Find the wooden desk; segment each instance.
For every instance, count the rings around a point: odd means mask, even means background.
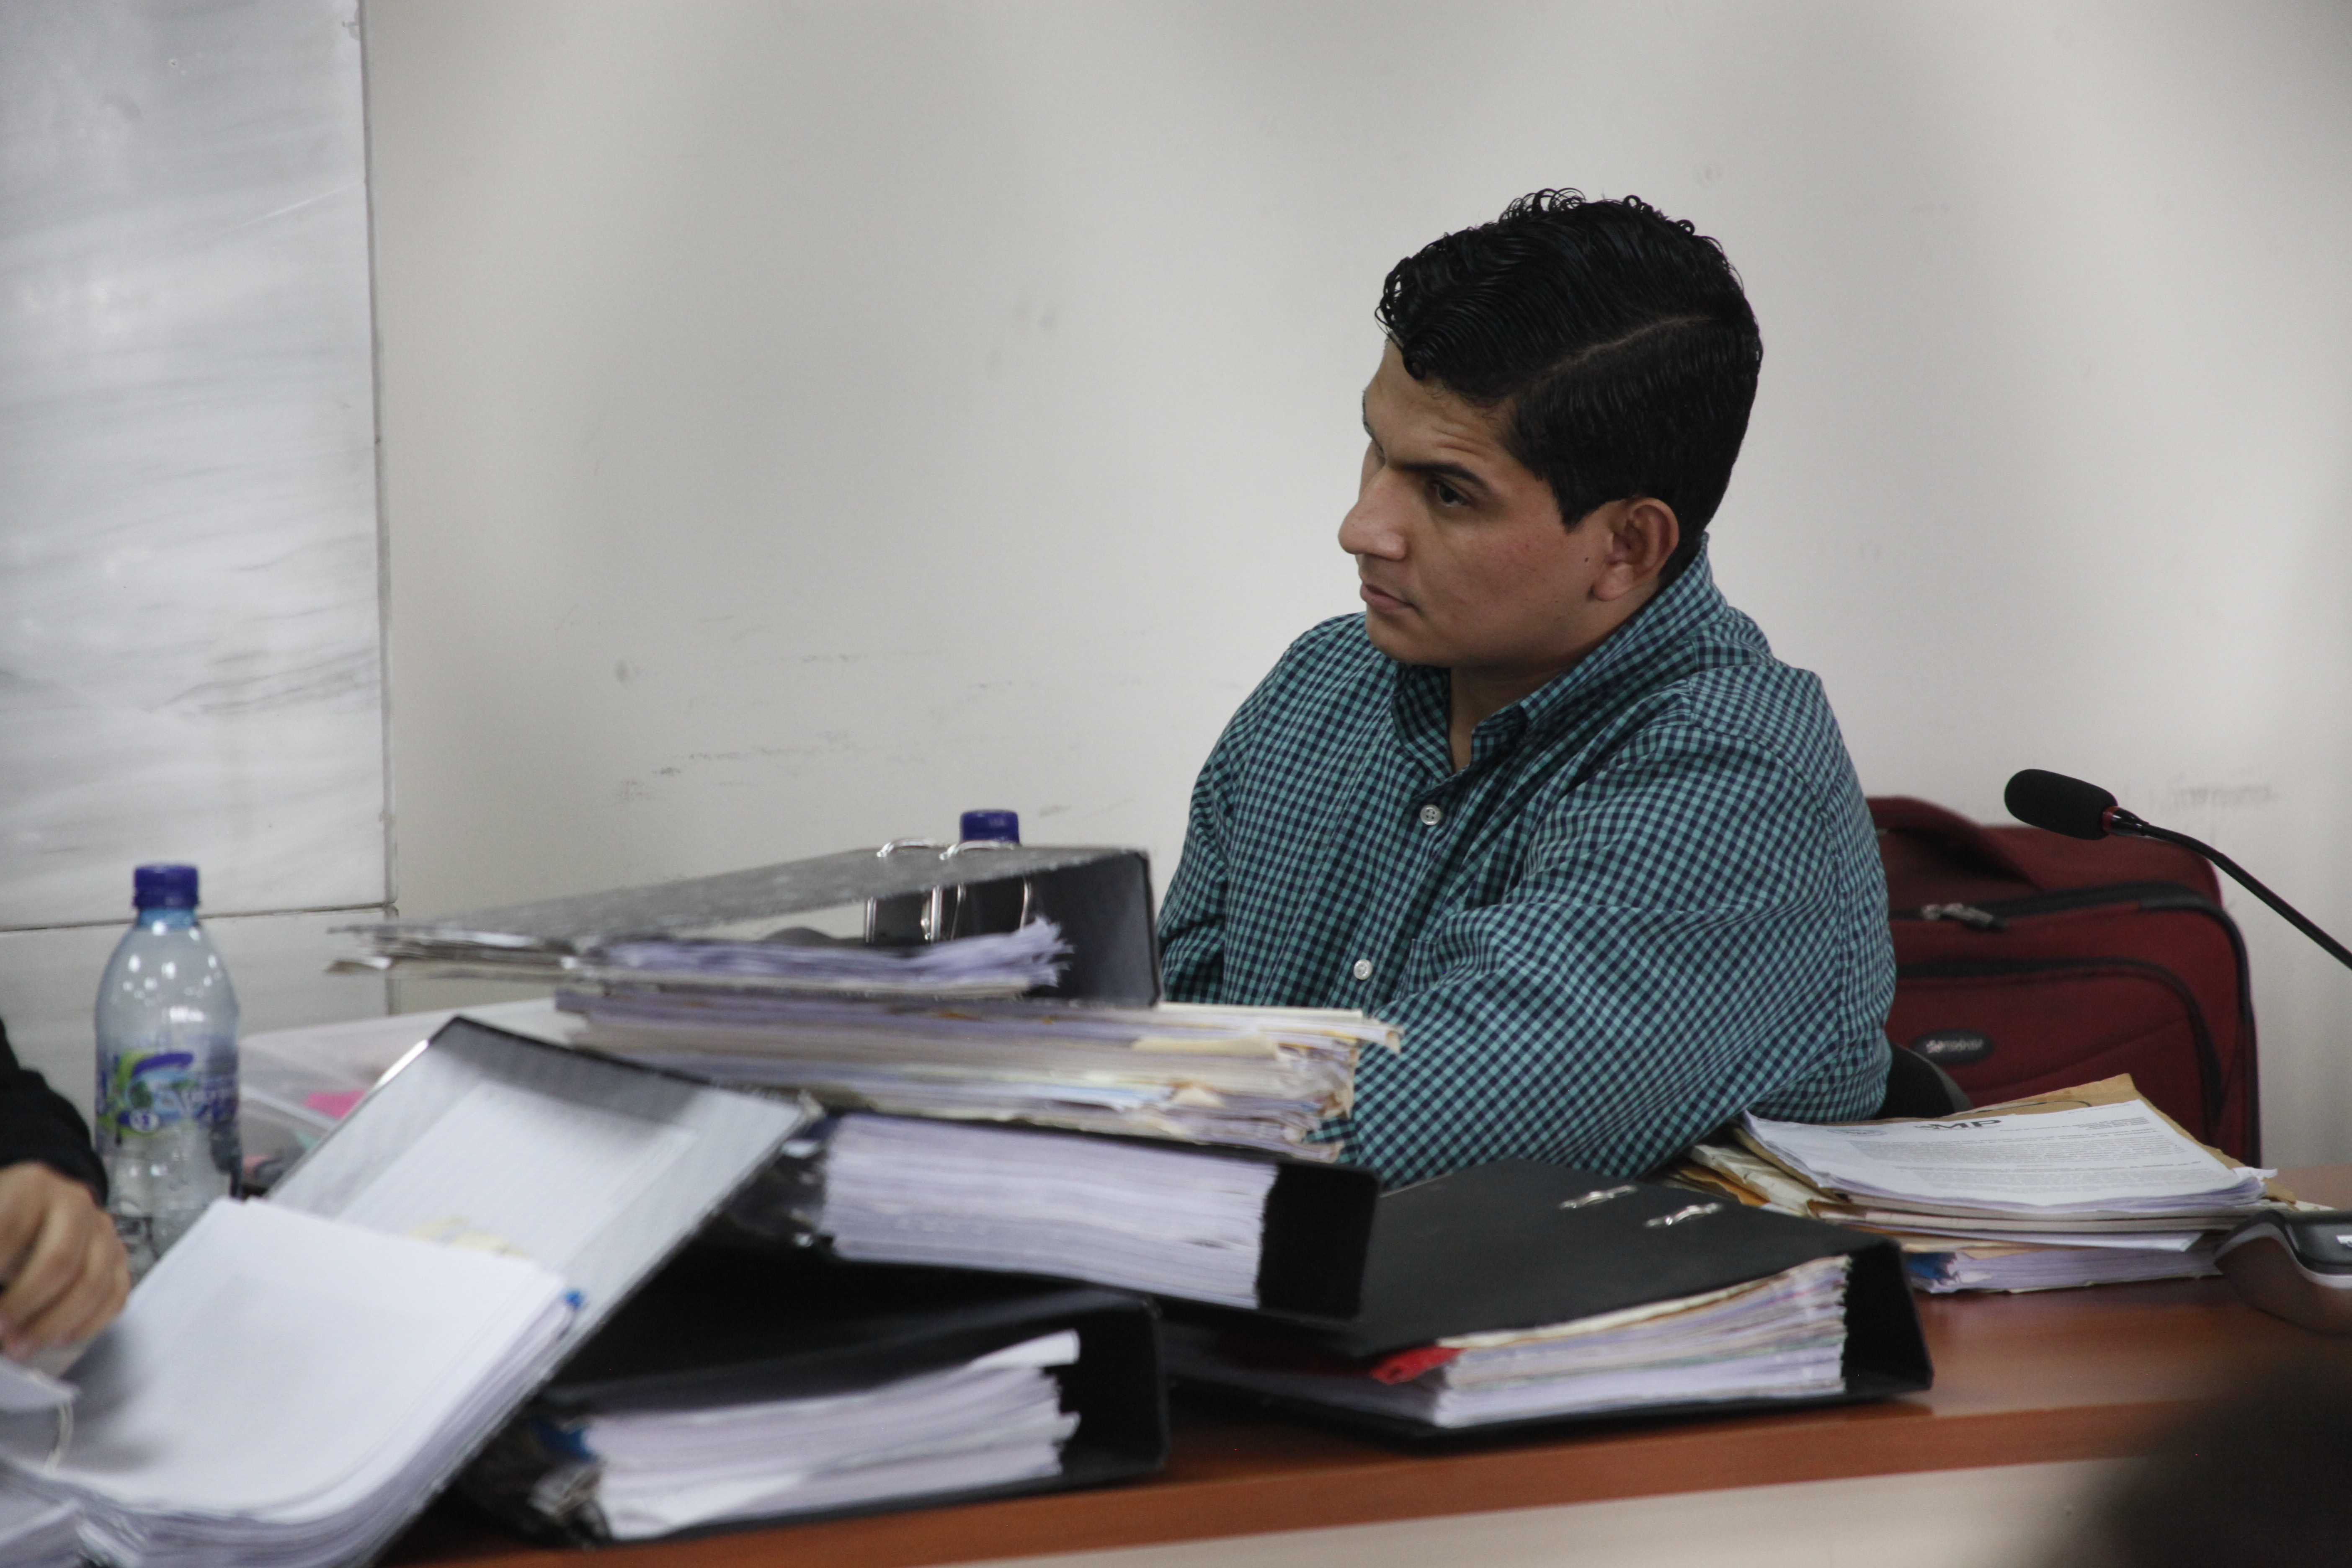
[[[1221,1414],[1211,1406],[1181,1406],[1172,1458],[1162,1475],[1118,1487],[607,1550],[593,1560],[614,1568],[899,1568],[1780,1483],[2131,1456],[2203,1392],[2258,1362],[2290,1355],[2352,1356],[2352,1340],[2328,1341],[2244,1308],[2219,1279],[2009,1296],[1920,1298],[1938,1382],[1931,1392],[1873,1405],[1705,1422],[1635,1425],[1426,1454],[1393,1448],[1274,1418]],[[454,1504],[440,1504],[390,1553],[389,1563],[578,1568],[580,1554],[526,1546]],[[2352,1166],[2287,1173],[2299,1195],[2352,1205]]]

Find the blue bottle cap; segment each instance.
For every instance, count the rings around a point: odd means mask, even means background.
[[[974,810],[962,813],[960,819],[959,838],[962,840],[994,840],[1016,845],[1021,843],[1017,813],[1008,810]]]
[[[134,907],[139,910],[161,909],[194,909],[198,902],[198,871],[194,866],[173,864],[152,864],[137,867],[134,872]]]

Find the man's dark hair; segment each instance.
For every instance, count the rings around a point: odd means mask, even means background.
[[[1505,411],[1501,440],[1516,460],[1549,483],[1569,526],[1610,500],[1650,496],[1674,509],[1682,537],[1661,578],[1671,582],[1698,552],[1703,530],[1720,504],[1747,427],[1761,358],[1760,335],[1737,275],[1717,243],[1635,198],[1600,202],[1567,189],[1539,191],[1512,202],[1496,221],[1445,236],[1396,266],[1388,276],[1377,314],[1415,380],[1433,381],[1478,408]]]

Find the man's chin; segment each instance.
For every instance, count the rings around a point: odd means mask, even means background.
[[[1402,617],[1374,610],[1368,610],[1363,618],[1368,639],[1377,649],[1396,662],[1413,665],[1438,662],[1430,657],[1431,652],[1406,628],[1395,623]]]

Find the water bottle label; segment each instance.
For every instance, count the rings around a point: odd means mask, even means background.
[[[236,1114],[236,1088],[235,1077],[202,1073],[192,1052],[165,1051],[117,1057],[110,1073],[101,1117],[118,1135],[152,1136],[183,1121],[212,1125],[234,1121]]]

